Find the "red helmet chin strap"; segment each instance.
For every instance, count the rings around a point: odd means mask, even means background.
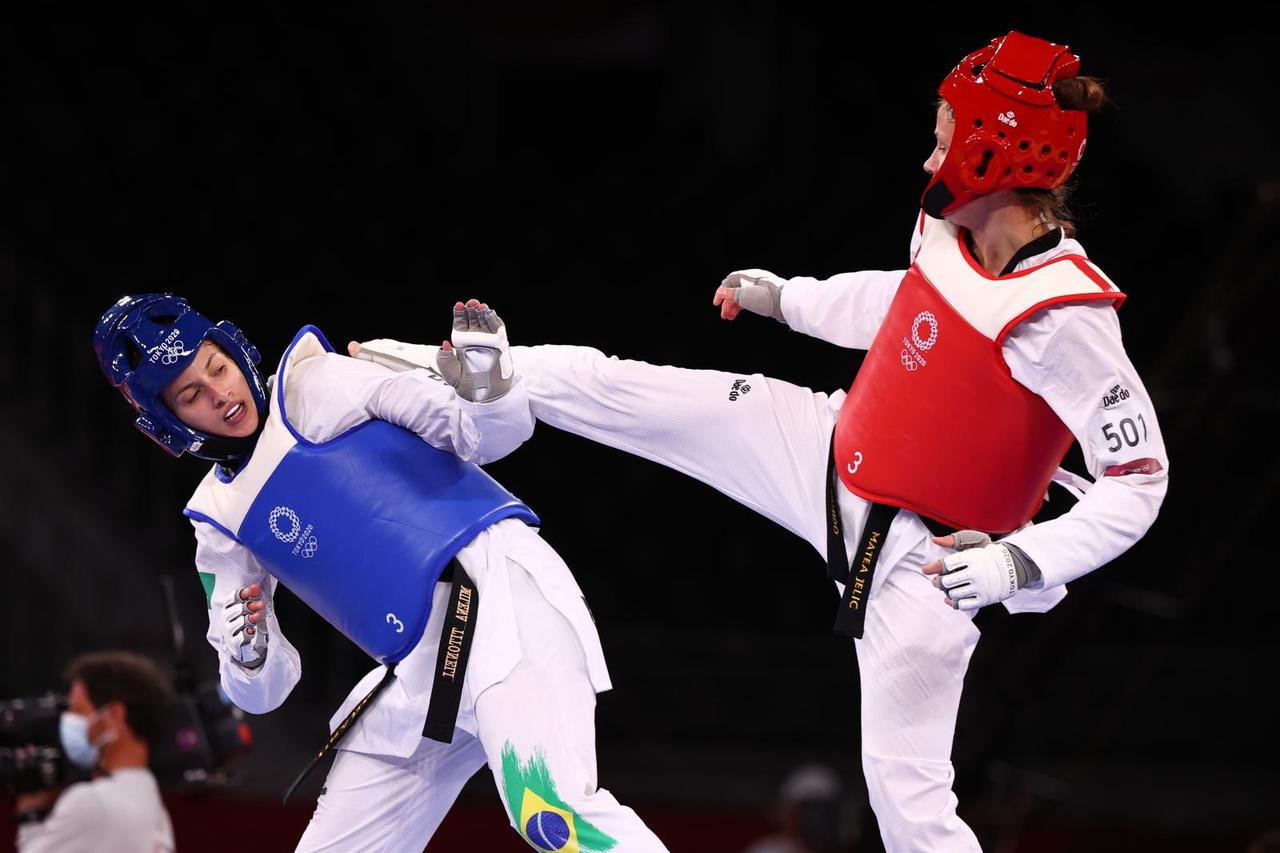
[[[920,202],[928,215],[938,218],[981,196],[1007,188],[1030,187],[1049,189],[1059,186],[1072,174],[1083,154],[1087,136],[1087,111],[1062,109],[1051,90],[1054,83],[1077,75],[1081,61],[1069,48],[1014,31],[965,57],[945,79],[937,91],[955,113],[955,129],[948,152],[927,186]]]

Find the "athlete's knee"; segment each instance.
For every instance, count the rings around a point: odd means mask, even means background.
[[[954,772],[950,762],[895,758],[863,754],[863,763],[870,803],[876,815],[887,850],[922,851],[978,850],[978,844],[972,832],[956,814],[957,801],[953,792]]]
[[[567,365],[576,365],[591,364],[599,360],[606,360],[611,357],[592,347],[576,345],[559,345],[545,344],[533,346],[512,346],[511,353],[518,370],[524,371],[526,364],[532,369],[544,370],[553,368],[562,369]]]
[[[880,755],[864,752],[862,762],[869,789],[874,788],[874,795],[882,795],[886,792],[895,791],[918,797],[927,797],[935,793],[950,794],[954,781],[954,767],[950,760],[934,760]]]
[[[617,841],[589,819],[601,810],[596,807],[607,804],[592,802],[597,794],[562,799],[554,789],[540,792],[527,788],[520,794],[520,801],[509,803],[513,827],[524,840],[536,849],[544,851],[571,850],[606,850],[616,846]],[[608,806],[621,807],[606,794]]]
[[[531,347],[512,347],[512,356],[516,371],[523,381],[534,404],[547,399],[573,395],[575,391],[596,394],[607,392],[615,383],[610,374],[618,360],[590,347],[564,345],[542,345]]]
[[[863,753],[863,764],[869,800],[889,849],[902,850],[962,850],[979,849],[973,833],[956,814],[957,800],[953,792],[954,770],[950,761],[936,761],[881,756]]]
[[[587,815],[595,813],[595,798],[600,795],[609,796],[606,792],[597,791],[593,782],[582,773],[568,772],[562,767],[553,773],[552,764],[542,750],[535,748],[527,755],[522,755],[509,741],[503,749],[500,768],[494,767],[513,827],[527,843],[539,850],[603,850],[612,847],[609,837],[593,824]]]

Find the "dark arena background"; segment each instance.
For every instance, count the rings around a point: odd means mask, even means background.
[[[1279,610],[1271,527],[1277,507],[1274,291],[1280,283],[1280,125],[1271,39],[1250,11],[1214,5],[1186,18],[1117,6],[1015,10],[768,3],[475,3],[404,14],[363,6],[332,13],[197,4],[149,14],[47,7],[12,14],[0,37],[4,115],[0,167],[0,448],[1,700],[60,690],[63,664],[80,651],[120,646],[150,654],[193,685],[217,678],[189,523],[178,513],[206,466],[168,458],[131,428],[131,412],[101,377],[89,343],[97,316],[123,293],[172,290],[245,329],[271,366],[300,325],[316,324],[334,341],[387,337],[436,343],[448,333],[452,301],[479,296],[501,312],[514,343],[579,343],[647,361],[770,375],[824,391],[848,387],[860,357],[754,316],[721,322],[710,296],[728,271],[759,266],[786,276],[904,267],[932,138],[935,86],[965,53],[1012,29],[1070,44],[1116,101],[1094,120],[1075,198],[1082,244],[1130,298],[1120,313],[1127,348],[1156,402],[1170,456],[1171,488],[1156,525],[1128,554],[1071,585],[1066,602],[1043,617],[983,609],[953,754],[961,813],[990,851],[1242,851],[1280,824],[1280,734],[1274,690]],[[857,672],[850,641],[830,632],[836,599],[821,556],[790,534],[695,481],[542,425],[526,446],[488,469],[541,514],[543,535],[571,565],[596,617],[616,689],[598,700],[599,782],[640,813],[674,851],[740,851],[771,830],[780,784],[799,765],[824,763],[842,779],[839,851],[882,849],[860,775]],[[325,736],[327,718],[372,662],[283,588],[276,600],[281,627],[301,652],[305,676],[279,711],[247,718],[254,746],[221,774],[167,792],[180,851],[291,850],[309,817],[322,772],[284,807],[280,793]],[[473,778],[429,850],[526,850],[506,822],[490,774]],[[176,655],[164,578],[171,578],[184,653]],[[13,840],[12,802],[0,799],[0,850]]]

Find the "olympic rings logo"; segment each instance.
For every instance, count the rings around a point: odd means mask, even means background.
[[[303,525],[295,511],[288,506],[276,506],[268,516],[268,525],[271,531],[278,540],[285,543],[295,543],[291,553],[306,559],[314,557],[318,549],[318,538],[310,535],[314,525]]]
[[[182,340],[180,339],[170,343],[165,343],[160,345],[160,360],[163,365],[170,365],[176,363],[185,351],[185,346]]]
[[[928,311],[923,311],[917,315],[912,325],[912,339],[915,345],[922,351],[929,351],[935,344],[938,337],[938,323],[934,314]],[[929,328],[929,337],[923,340],[919,334],[919,329],[922,324],[927,324]]]
[[[302,526],[299,518],[293,510],[284,506],[276,506],[269,515],[268,524],[273,534],[282,542],[291,543],[297,539]],[[288,521],[290,526],[287,531],[282,531],[278,523],[282,517]]]
[[[907,371],[912,372],[916,371],[918,368],[918,364],[914,357],[905,350],[907,349],[900,350],[900,361],[903,367],[907,369]]]

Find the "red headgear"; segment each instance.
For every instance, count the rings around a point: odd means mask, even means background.
[[[1013,31],[964,58],[941,84],[938,92],[954,110],[955,130],[943,163],[926,188],[920,204],[930,216],[941,217],[980,196],[1011,187],[1053,188],[1061,185],[1074,170],[1084,151],[1087,134],[1087,112],[1063,109],[1057,104],[1051,87],[1057,81],[1076,76],[1081,61],[1069,48]]]

